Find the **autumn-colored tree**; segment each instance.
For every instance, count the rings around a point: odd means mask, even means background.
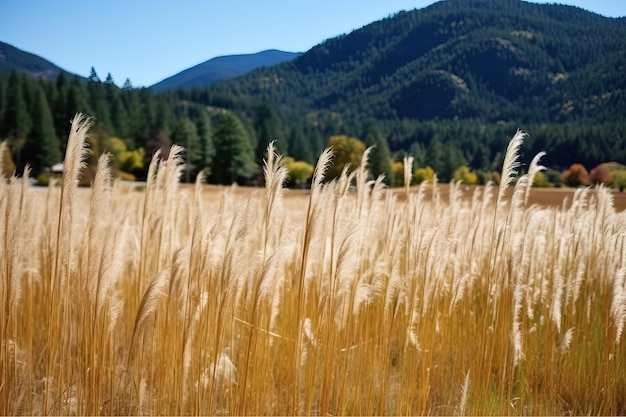
[[[145,152],[143,148],[139,148],[132,150],[128,150],[126,142],[118,137],[110,137],[106,143],[106,151],[112,154],[111,164],[115,169],[133,176],[142,174],[144,169]],[[124,177],[128,178],[130,176],[127,175]]]
[[[356,138],[343,135],[336,135],[330,137],[327,143],[327,147],[332,147],[334,154],[333,159],[333,163],[329,168],[326,175],[326,178],[331,179],[339,177],[346,165],[351,172],[359,167],[366,146],[363,142]]]
[[[16,167],[11,156],[11,154],[6,141],[2,141],[4,142],[0,142],[0,181],[3,178],[8,178],[13,175]]]
[[[464,185],[473,185],[478,183],[478,178],[477,174],[469,169],[466,165],[462,165],[454,171],[453,176],[453,180],[457,181],[461,181]]]
[[[169,151],[172,144],[169,134],[166,129],[157,129],[155,133],[146,141],[145,150],[146,148],[144,166],[148,167],[151,161],[153,154],[158,150],[160,150],[162,159],[166,159],[169,155]]]
[[[292,158],[285,158],[286,160],[285,164],[287,167],[289,173],[289,177],[293,180],[297,187],[302,187],[307,184],[308,181],[311,177],[314,171],[314,167],[310,164],[304,161],[297,161]]]
[[[499,184],[501,180],[501,173],[497,171],[488,171],[490,172],[486,173],[486,178],[484,179],[488,182],[491,182],[495,184]]]
[[[548,177],[543,172],[539,171],[540,172],[536,172],[533,178],[533,182],[532,186],[535,187],[550,187],[555,186],[548,179]]]
[[[432,182],[435,176],[435,173],[432,167],[428,166],[424,167],[417,168],[414,172],[413,177],[413,181],[417,184],[421,184],[422,182],[427,181]]]
[[[625,188],[626,190],[626,171],[622,170],[621,170],[614,172],[612,186],[618,188],[620,192],[624,191]]]
[[[608,168],[602,165],[598,165],[589,172],[590,181],[594,184],[599,184],[610,185],[613,180],[613,176]]]
[[[572,187],[585,186],[590,184],[589,174],[585,167],[582,164],[576,163],[570,166],[567,170],[563,172],[562,177],[563,183],[568,186]]]
[[[399,161],[394,161],[391,166],[392,174],[390,187],[400,187],[404,185],[404,164]]]

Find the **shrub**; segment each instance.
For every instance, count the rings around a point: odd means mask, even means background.
[[[7,140],[0,142],[0,177],[9,178],[14,172],[16,168],[9,149]]]
[[[613,174],[613,179],[612,186],[619,189],[620,192],[624,191],[625,188],[626,190],[626,171],[621,170],[623,171],[618,171]]]
[[[41,172],[43,173],[38,174],[35,180],[35,185],[42,186],[48,186],[51,178],[51,174],[45,172]]]
[[[576,187],[589,185],[590,183],[589,173],[583,165],[578,163],[574,163],[567,170],[563,172],[562,176],[562,180],[565,185],[572,187]]]
[[[339,177],[345,166],[351,172],[358,168],[361,163],[361,159],[366,149],[365,143],[356,138],[343,135],[335,135],[328,138],[327,147],[333,148],[333,158],[332,165],[328,168],[326,176],[330,179]]]
[[[553,187],[554,185],[548,180],[547,175],[543,172],[539,172],[535,173],[533,181],[533,187]]]
[[[562,173],[556,170],[552,169],[547,169],[544,173],[548,182],[552,184],[553,186],[558,188],[563,186],[562,175]]]
[[[426,166],[421,168],[417,168],[414,172],[413,177],[413,182],[417,184],[421,184],[422,182],[427,181],[432,182],[435,176],[435,172],[432,167]]]
[[[304,161],[296,161],[292,160],[287,163],[287,168],[289,173],[289,177],[295,182],[296,186],[301,187],[307,184],[312,175],[314,171],[314,167],[306,162]]]
[[[403,163],[399,161],[394,161],[391,166],[392,173],[391,184],[392,187],[400,187],[404,185],[404,167]]]
[[[602,184],[607,186],[611,184],[613,180],[613,177],[611,173],[608,168],[602,165],[598,165],[589,172],[589,177],[592,184]]]
[[[495,171],[491,171],[486,174],[486,182],[493,182],[493,183],[498,185],[500,183],[501,179],[501,175],[499,172]]]
[[[474,185],[478,183],[478,175],[474,172],[470,170],[467,166],[463,165],[456,169],[453,174],[453,179],[456,181],[460,181],[466,185]]]

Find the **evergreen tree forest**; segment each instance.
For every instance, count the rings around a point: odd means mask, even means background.
[[[88,142],[91,153],[81,182],[87,186],[93,178],[95,165],[100,153],[111,153],[114,170],[124,179],[145,179],[150,160],[157,150],[166,158],[172,144],[177,144],[185,148],[186,171],[182,180],[193,181],[203,169],[208,179],[217,182],[244,182],[256,174],[254,130],[252,125],[245,125],[235,114],[224,109],[208,109],[202,106],[158,96],[146,88],[133,88],[128,79],[123,88],[116,87],[110,75],[103,82],[93,68],[87,81],[61,73],[55,81],[32,78],[14,71],[9,74],[0,74],[0,140],[7,142],[9,155],[4,157],[5,177],[13,172],[22,173],[27,163],[31,168],[31,174],[36,177],[50,172],[52,167],[61,162],[69,132],[71,120],[78,111],[92,117],[93,123]],[[245,163],[245,169],[222,172],[217,158],[221,161],[229,160]]]
[[[111,152],[115,170],[123,178],[145,179],[150,158],[158,149],[165,156],[173,143],[185,147],[187,167],[183,180],[193,181],[202,170],[209,182],[258,184],[268,142],[275,141],[276,149],[293,161],[312,165],[331,138],[346,137],[374,147],[369,156],[372,175],[384,174],[388,185],[396,185],[398,165],[408,153],[414,157],[414,168],[423,174],[434,171],[443,183],[457,177],[486,182],[499,170],[508,140],[521,128],[529,134],[522,149],[522,170],[539,151],[547,152],[541,163],[549,168],[546,183],[560,184],[557,177],[575,163],[590,171],[604,162],[626,163],[626,18],[609,19],[574,7],[528,3],[517,0],[448,0],[428,7],[400,13],[318,45],[292,61],[257,69],[243,76],[204,87],[166,90],[157,94],[147,88],[134,88],[128,79],[120,89],[109,75],[102,80],[94,68],[86,80],[61,73],[56,80],[35,79],[18,72],[0,73],[0,140],[6,141],[11,155],[3,155],[4,170],[22,172],[27,162],[32,168],[32,175],[39,176],[62,159],[71,119],[78,111],[94,117],[89,143],[94,164],[100,152]],[[86,168],[84,183],[89,184],[92,169]]]
[[[520,126],[513,123],[487,123],[468,120],[403,120],[396,122],[375,119],[346,121],[306,114],[299,118],[293,113],[288,117],[269,103],[238,99],[200,89],[172,91],[156,95],[148,88],[117,87],[112,81],[102,81],[92,75],[87,82],[61,73],[56,81],[34,79],[16,72],[0,75],[0,139],[7,141],[10,157],[4,163],[5,175],[15,170],[19,175],[28,163],[35,178],[61,161],[72,117],[78,112],[93,116],[93,123],[89,143],[92,155],[88,162],[95,165],[99,154],[109,151],[115,168],[123,178],[145,179],[149,162],[155,151],[160,150],[165,156],[173,143],[184,147],[188,168],[182,180],[193,182],[199,172],[205,170],[207,181],[217,183],[248,183],[259,176],[267,143],[275,139],[279,152],[312,165],[332,136],[345,135],[356,138],[375,149],[369,155],[372,175],[385,174],[387,184],[393,185],[391,167],[393,162],[400,162],[407,153],[415,157],[415,168],[431,166],[441,181],[449,181],[458,167],[465,166],[479,173],[480,181],[486,181],[488,172],[499,170],[503,152],[510,137]],[[542,149],[548,151],[543,164],[562,172],[573,163],[580,163],[589,169],[608,161],[626,162],[626,122],[593,123],[582,120],[559,123],[529,123],[523,127],[530,134],[522,150],[525,163]],[[94,171],[89,165],[84,174],[83,184],[89,185]],[[241,162],[241,170],[224,165],[227,158]]]

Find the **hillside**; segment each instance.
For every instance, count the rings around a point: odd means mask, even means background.
[[[0,72],[9,73],[13,70],[20,72],[35,78],[41,78],[51,80],[55,80],[61,72],[72,75],[49,61],[39,56],[26,52],[4,42],[0,42]]]
[[[0,131],[8,141],[18,172],[28,160],[36,171],[57,162],[62,140],[68,136],[68,122],[77,111],[94,116],[101,149],[106,149],[106,137],[121,138],[130,153],[145,151],[144,164],[156,149],[167,149],[172,142],[189,147],[190,137],[203,145],[194,151],[199,156],[194,169],[216,169],[211,152],[219,124],[233,116],[240,120],[239,133],[247,138],[259,168],[268,142],[275,139],[279,152],[312,164],[333,135],[353,136],[369,144],[387,142],[393,163],[400,163],[407,152],[415,157],[415,167],[431,166],[443,183],[449,181],[458,167],[473,169],[483,182],[502,166],[502,154],[511,136],[520,128],[530,133],[522,149],[522,170],[539,151],[548,152],[542,163],[552,169],[546,174],[548,183],[560,184],[560,173],[576,162],[590,169],[607,162],[626,163],[626,18],[610,19],[574,7],[528,3],[518,0],[447,0],[422,9],[402,12],[320,44],[295,59],[275,65],[265,65],[246,74],[205,87],[167,89],[156,94],[153,89],[120,88],[96,77],[85,81],[60,75],[56,80],[34,78],[21,72],[12,74],[0,72]],[[143,179],[145,166],[131,164],[125,169]],[[388,179],[392,168],[384,168]]]
[[[626,26],[623,19],[610,19],[570,6],[535,4],[514,0],[447,0],[423,9],[400,13],[319,45],[295,60],[276,67],[262,69],[216,87],[216,91],[278,103],[297,104],[308,111],[357,112],[362,115],[395,119],[474,118],[487,121],[510,120],[541,120],[556,121],[582,117],[612,118],[623,115],[626,85]]]
[[[229,79],[239,76],[260,67],[269,66],[294,59],[301,54],[297,53],[287,52],[276,50],[268,50],[251,54],[232,55],[217,57],[192,67],[151,86],[152,91],[158,92],[176,88],[189,88],[207,86],[211,85],[218,81]]]
[[[325,131],[350,130],[350,134],[360,134],[357,127],[370,118],[378,119],[396,149],[405,149],[416,140],[428,145],[429,137],[422,138],[414,131],[420,129],[419,124],[431,121],[464,121],[489,125],[508,125],[508,132],[521,127],[585,122],[589,125],[620,123],[619,139],[623,141],[626,107],[626,20],[607,18],[575,7],[552,4],[536,4],[515,0],[446,0],[422,9],[402,12],[316,46],[295,60],[275,66],[256,70],[244,76],[213,86],[197,96],[222,103],[225,96],[243,109],[247,101],[271,103],[287,121],[306,120]],[[608,146],[602,145],[603,151],[609,152]]]

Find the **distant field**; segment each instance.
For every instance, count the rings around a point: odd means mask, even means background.
[[[535,204],[545,207],[561,207],[565,204],[567,208],[572,202],[576,189],[562,187],[564,188],[532,188],[530,194],[529,201],[529,205]],[[612,189],[610,191],[613,197],[613,201],[616,211],[622,211],[626,209],[626,192],[621,192]],[[288,189],[284,191],[285,198],[308,198],[309,190]],[[222,194],[224,190],[230,187],[211,185],[205,185],[203,188],[207,196]],[[263,188],[243,187],[237,187],[232,188],[234,193],[243,195],[249,193],[262,192]],[[461,186],[464,200],[471,201],[472,193],[478,188],[482,188],[482,186]],[[439,184],[439,194],[444,201],[447,201],[449,197],[449,184]],[[399,200],[405,199],[405,193],[403,188],[389,189],[389,192],[396,194]],[[425,193],[427,200],[432,198],[432,190]],[[418,188],[415,186],[411,188],[412,192],[416,192]],[[426,185],[427,190],[431,190],[431,186]],[[510,196],[512,188],[506,194]]]

